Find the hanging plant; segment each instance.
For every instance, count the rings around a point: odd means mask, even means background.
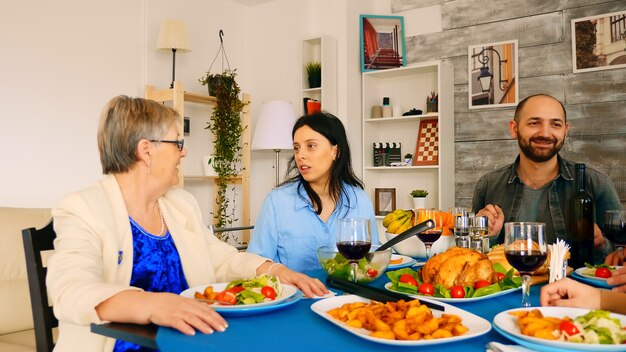
[[[213,74],[208,72],[199,80],[202,85],[211,85],[212,93],[216,98],[217,104],[205,129],[209,129],[214,134],[214,155],[210,162],[218,175],[217,212],[212,214],[215,220],[215,226],[219,228],[228,227],[238,220],[235,216],[235,209],[234,200],[236,195],[234,184],[232,188],[233,196],[233,206],[230,205],[231,200],[228,196],[228,181],[241,173],[241,159],[242,153],[241,138],[244,128],[241,121],[241,114],[244,104],[239,98],[240,88],[236,81],[236,70],[226,70],[221,73]],[[223,231],[219,236],[222,241],[229,241],[231,234]]]

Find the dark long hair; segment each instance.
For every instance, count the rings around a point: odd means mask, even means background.
[[[307,126],[324,136],[333,146],[337,146],[337,158],[333,162],[329,179],[329,193],[332,199],[335,203],[340,199],[341,193],[345,194],[349,205],[350,200],[342,186],[343,183],[363,189],[364,187],[362,181],[357,178],[352,168],[350,149],[345,129],[341,121],[335,116],[326,112],[320,112],[310,115],[306,115],[299,118],[294,125],[292,132],[292,139],[299,128]],[[322,203],[318,194],[313,190],[308,182],[300,175],[294,156],[290,160],[288,164],[288,168],[285,175],[286,179],[284,183],[299,182],[298,189],[303,186],[317,211],[318,216],[322,211]]]

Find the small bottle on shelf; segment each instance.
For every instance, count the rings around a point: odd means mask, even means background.
[[[571,252],[570,265],[574,268],[584,267],[585,262],[593,264],[594,258],[594,219],[593,221],[594,207],[593,201],[585,187],[585,176],[586,166],[582,163],[575,164],[575,183],[576,191],[569,201],[569,207],[567,216],[568,226],[567,226],[572,245]]]

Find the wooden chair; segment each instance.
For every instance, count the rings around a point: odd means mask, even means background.
[[[58,326],[58,321],[54,315],[52,308],[49,304],[46,286],[46,280],[47,268],[43,265],[41,253],[50,250],[54,250],[53,242],[56,237],[53,227],[53,223],[51,220],[50,223],[41,229],[29,228],[23,230],[22,233],[25,253],[27,274],[28,278],[31,304],[33,317],[37,352],[49,352],[53,350],[54,345],[52,329]]]

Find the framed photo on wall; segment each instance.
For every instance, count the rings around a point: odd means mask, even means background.
[[[360,43],[361,71],[368,71],[395,68],[406,65],[406,54],[404,34],[404,25],[403,16],[360,15]]]
[[[386,215],[392,212],[396,209],[396,188],[375,188],[375,215]]]
[[[516,106],[519,100],[518,77],[518,40],[481,44],[468,47],[468,94],[469,108],[472,109]]]
[[[617,12],[571,20],[572,48],[572,56],[573,72],[576,73],[590,71],[594,71],[626,67],[626,11]]]

